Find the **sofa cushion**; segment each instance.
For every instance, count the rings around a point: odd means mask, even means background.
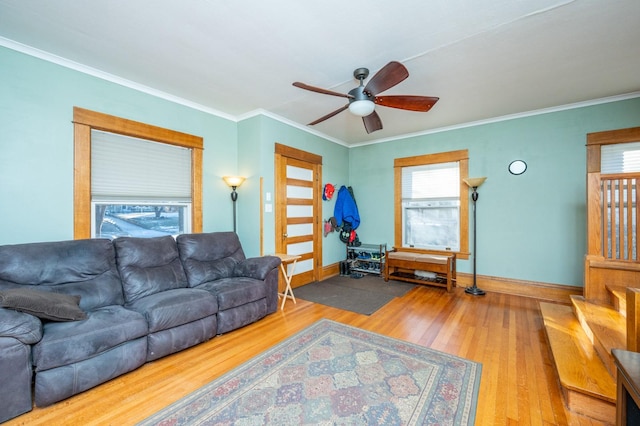
[[[281,258],[274,256],[263,256],[261,257],[256,257],[247,259],[240,262],[234,268],[233,276],[249,277],[261,280],[265,280],[269,272],[281,265]]]
[[[152,333],[181,325],[213,315],[219,310],[215,296],[204,290],[192,289],[176,289],[161,292],[138,299],[127,306],[127,308],[138,312],[144,316],[148,324],[149,332]]]
[[[43,319],[47,319],[55,321],[68,321],[81,320],[86,318],[86,313],[79,308],[80,296],[53,293],[48,291],[40,291],[27,288],[17,288],[0,291],[0,307],[3,307],[30,314]]]
[[[186,264],[185,273],[187,274],[190,286],[194,287],[204,282],[219,279],[233,277],[233,271],[238,261],[230,257],[206,262],[195,262],[191,260],[187,261]]]
[[[34,243],[0,246],[0,290],[29,286],[35,289],[46,288],[59,293],[81,296],[80,307],[84,312],[105,306],[124,304],[122,288],[115,261],[115,252],[111,241],[106,239],[86,239],[55,242]]]
[[[147,323],[142,315],[121,306],[110,306],[88,312],[88,318],[82,321],[68,322],[50,322],[43,324],[44,331],[42,340],[33,346],[33,362],[38,372],[88,359],[117,346],[123,343],[146,335],[148,330]]]
[[[28,314],[8,309],[0,309],[0,337],[11,337],[25,344],[33,344],[39,341],[42,337],[42,322],[37,318]]]
[[[176,239],[182,263],[190,286],[194,287],[206,282],[224,278],[232,277],[235,266],[238,262],[245,260],[245,256],[238,238],[234,232],[216,232],[212,233],[190,234],[181,234]]]
[[[205,341],[209,340],[215,336],[217,331],[217,315],[213,315],[195,321],[164,330],[151,333],[147,336],[147,361],[151,361],[162,357],[196,345]]]
[[[121,237],[114,240],[117,265],[121,278],[126,303],[131,303],[143,297],[168,290],[187,287],[187,282],[178,253],[177,244],[172,236],[149,238]]]
[[[146,359],[147,337],[142,337],[121,344],[85,360],[43,371],[38,371],[35,376],[34,397],[35,406],[44,407],[72,396],[133,370],[143,365]],[[103,423],[95,419],[86,419],[78,420],[76,424],[90,424]],[[49,423],[54,424],[74,424],[59,418]]]
[[[32,408],[32,393],[31,389],[32,379],[32,370],[30,360],[30,347],[12,338],[0,337],[0,350],[2,362],[2,367],[0,370],[0,383],[2,383],[2,396],[0,399],[0,424],[14,417],[31,410]]]
[[[244,277],[238,277],[234,278],[229,278],[221,279],[205,283],[196,288],[202,289],[214,294],[217,299],[218,310],[221,311],[237,307],[266,297],[266,287],[263,281]]]
[[[218,319],[217,334],[223,334],[252,323],[267,315],[266,299],[262,299],[233,308],[218,312]]]

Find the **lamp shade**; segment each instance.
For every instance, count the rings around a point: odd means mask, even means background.
[[[244,177],[236,176],[224,176],[223,179],[226,183],[229,186],[234,188],[238,187],[243,183],[245,179]]]
[[[358,100],[352,101],[349,105],[349,109],[352,114],[359,116],[367,116],[371,114],[374,110],[375,106],[374,102],[367,100]]]
[[[485,177],[481,177],[477,178],[467,178],[462,180],[470,187],[473,188],[477,188],[482,185],[487,178]]]

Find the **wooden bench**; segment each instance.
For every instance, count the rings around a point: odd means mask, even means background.
[[[423,284],[445,287],[449,293],[455,285],[456,279],[456,258],[455,253],[443,255],[437,254],[426,254],[395,249],[386,253],[385,257],[384,276],[385,281],[391,279]],[[431,272],[436,274],[435,278],[431,279],[420,275],[416,275],[416,271],[422,271]]]

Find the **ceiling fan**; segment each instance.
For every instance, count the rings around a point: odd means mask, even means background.
[[[356,79],[360,81],[360,85],[345,94],[312,86],[299,82],[294,82],[293,86],[318,93],[348,98],[348,104],[308,124],[315,125],[330,118],[347,109],[355,115],[361,116],[367,133],[371,133],[383,128],[381,120],[375,110],[375,105],[420,112],[428,112],[439,99],[438,97],[433,97],[406,95],[400,95],[378,96],[378,94],[398,84],[407,78],[409,74],[405,66],[393,60],[378,71],[365,86],[363,82],[369,76],[369,70],[365,68],[357,68],[353,74]]]

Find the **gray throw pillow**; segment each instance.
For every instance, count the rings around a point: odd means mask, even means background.
[[[79,308],[80,296],[62,294],[45,291],[41,291],[23,288],[0,291],[0,307],[7,308],[26,313],[45,319],[56,321],[70,321],[86,319],[86,313]]]

